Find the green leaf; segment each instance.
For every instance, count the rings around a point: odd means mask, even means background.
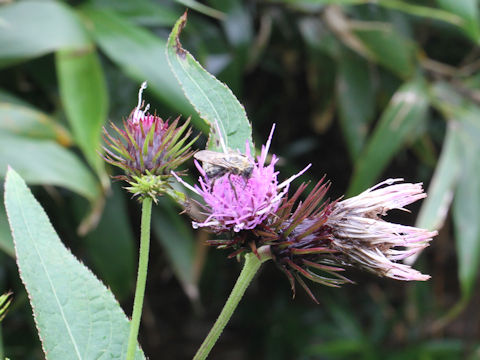
[[[186,24],[187,18],[185,13],[177,22],[172,30],[167,43],[167,59],[172,70],[188,98],[202,118],[211,126],[211,134],[208,146],[213,151],[223,151],[221,146],[220,137],[224,140],[226,146],[231,149],[237,149],[243,152],[247,142],[252,148],[252,130],[244,109],[228,87],[206,71],[194,58],[189,52],[182,48],[179,39],[181,31]],[[216,130],[219,125],[220,135]]]
[[[435,96],[435,105],[451,123],[450,125],[451,131],[455,132],[458,156],[459,178],[453,202],[453,218],[456,237],[456,245],[458,261],[458,273],[463,297],[458,306],[465,304],[472,294],[477,277],[480,260],[480,211],[480,164],[480,144],[478,140],[480,136],[480,107],[461,97],[457,90],[444,83],[438,83],[432,88]]]
[[[134,282],[136,259],[135,241],[131,227],[127,208],[124,197],[124,192],[120,185],[117,183],[112,186],[112,195],[106,198],[106,203],[97,227],[84,238],[84,246],[88,252],[88,256],[91,261],[93,269],[105,282],[112,290],[119,300],[125,299],[130,295],[134,286]],[[78,214],[85,214],[84,209]],[[113,248],[115,256],[111,256]]]
[[[428,196],[423,203],[416,222],[416,226],[430,230],[437,230],[441,229],[450,207],[458,180],[461,173],[461,144],[459,135],[453,122],[449,122],[441,154],[429,187],[427,192]]]
[[[71,137],[67,130],[52,118],[44,113],[37,110],[30,106],[13,103],[11,98],[8,102],[0,100],[0,133],[9,133],[16,135],[32,138],[53,140],[63,145],[70,145],[72,141]]]
[[[29,139],[1,134],[0,137],[0,177],[4,177],[7,169],[7,164],[18,169],[18,171],[26,180],[30,184],[55,185],[64,187],[83,196],[92,201],[94,201],[99,195],[99,187],[93,175],[77,157],[68,150],[51,141]]]
[[[464,155],[464,167],[456,192],[453,205],[453,215],[456,237],[456,244],[459,267],[459,276],[463,297],[468,299],[472,295],[476,280],[480,261],[480,178],[478,175],[480,172],[480,159],[478,155],[480,148],[477,146],[468,146]],[[468,141],[473,141],[478,142],[478,137],[473,139],[469,133],[464,133],[462,137]],[[475,120],[478,122],[479,111]]]
[[[119,14],[138,24],[149,26],[165,26],[172,27],[179,15],[179,11],[174,10],[170,4],[166,4],[149,0],[124,0],[120,1],[116,0],[92,0],[88,3],[94,7],[99,9],[103,9],[109,12],[114,12]]]
[[[407,141],[411,141],[416,137],[424,122],[427,109],[429,105],[426,86],[423,79],[416,79],[401,86],[400,88],[393,96],[369,139],[367,144],[363,152],[358,159],[347,193],[350,196],[357,194],[372,185],[377,179],[393,157]]]
[[[20,275],[27,290],[44,351],[47,359],[73,359],[124,358],[125,354],[129,330],[129,321],[110,291],[79,261],[73,256],[60,240],[43,209],[33,196],[20,176],[9,168],[5,186],[5,203],[14,241]],[[137,349],[136,359],[144,359],[141,349]]]
[[[91,32],[102,51],[128,75],[132,78],[140,82],[147,80],[149,88],[166,104],[188,116],[195,114],[194,110],[185,98],[180,87],[169,69],[165,55],[166,41],[143,29],[132,24],[121,17],[111,12],[90,7],[84,7],[81,12],[88,18]],[[196,116],[192,116],[192,123],[204,132],[209,129],[204,122]],[[132,110],[136,105],[136,99],[132,103]]]
[[[56,53],[56,65],[61,97],[68,119],[77,143],[91,166],[100,174],[105,174],[104,161],[98,154],[101,150],[101,129],[107,117],[108,105],[108,96],[103,71],[99,62],[95,49],[90,47],[79,50],[61,50]]]
[[[59,49],[70,49],[81,48],[88,44],[88,38],[82,24],[69,6],[57,1],[20,1],[0,7],[0,67],[49,53]]]
[[[467,34],[477,43],[480,41],[479,12],[478,9],[478,0],[437,0],[438,5],[442,8],[460,17],[463,21],[462,27]]]
[[[413,73],[416,54],[416,50],[415,43],[409,39],[403,36],[389,23],[380,23],[366,22],[361,25],[352,26],[353,31],[368,51],[370,55],[370,59],[375,61],[403,78],[409,77]]]
[[[477,142],[480,137],[480,125],[478,122],[480,115],[480,108],[472,105],[467,108],[464,107],[456,114],[457,130],[460,137],[459,141],[462,145],[462,169],[453,204],[453,215],[456,237],[456,244],[459,268],[459,277],[464,298],[469,298],[472,294],[477,277],[480,260],[480,179],[478,175],[480,172],[480,159],[478,155],[480,151],[480,144]]]
[[[336,89],[339,106],[340,121],[344,135],[346,139],[351,159],[355,161],[363,148],[368,132],[369,125],[373,119],[375,112],[375,92],[370,74],[368,63],[361,58],[350,52],[343,51],[338,61],[339,66],[337,72]]]
[[[165,251],[169,261],[171,264],[176,276],[180,281],[186,294],[193,300],[197,300],[199,295],[198,290],[198,274],[195,274],[194,264],[195,260],[195,242],[191,227],[186,225],[182,218],[178,216],[178,211],[168,199],[161,198],[156,206],[153,210],[152,224],[157,238]]]
[[[224,19],[225,15],[223,12],[219,11],[194,0],[174,0],[177,2],[194,10],[198,12],[206,15],[220,20]]]
[[[15,253],[13,241],[8,224],[7,218],[4,206],[0,206],[0,249],[9,255],[14,257]],[[4,194],[0,195],[0,199],[3,205],[3,195]]]

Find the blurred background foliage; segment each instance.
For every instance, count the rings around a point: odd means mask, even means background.
[[[354,195],[386,177],[402,177],[411,182],[423,181],[430,196],[409,213],[391,214],[389,219],[441,231],[414,266],[433,276],[427,283],[401,283],[351,271],[350,277],[359,285],[334,289],[315,286],[319,307],[300,291],[292,301],[288,282],[272,264],[265,265],[212,354],[211,359],[480,359],[480,338],[477,279],[480,251],[480,24],[478,0],[265,0],[261,1],[221,0],[168,0],[2,1],[0,7],[0,176],[4,176],[8,163],[31,185],[65,244],[112,289],[128,315],[131,311],[140,209],[108,176],[113,170],[100,159],[101,129],[109,120],[119,123],[136,105],[139,83],[148,79],[146,98],[161,117],[191,116],[198,132],[208,131],[184,96],[165,60],[165,41],[175,20],[189,7],[189,23],[183,35],[184,45],[211,73],[227,84],[243,104],[252,123],[257,146],[264,142],[273,123],[277,124],[272,151],[281,156],[280,170],[283,179],[311,162],[314,168],[302,180],[317,180],[324,174],[333,181],[330,196]],[[201,245],[210,235],[194,231],[175,204],[163,198],[153,214],[154,239],[141,335],[142,346],[151,359],[187,359],[192,356],[217,315],[239,271],[239,263]],[[10,312],[1,325],[0,358],[41,359],[42,354],[25,291],[19,280],[4,207],[0,207],[0,292],[11,290],[16,294]]]

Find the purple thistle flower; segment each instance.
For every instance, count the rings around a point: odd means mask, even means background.
[[[310,165],[297,174],[279,184],[277,177],[278,173],[274,168],[278,158],[273,154],[271,161],[267,166],[266,161],[274,130],[273,126],[266,144],[262,146],[261,153],[256,159],[251,155],[248,142],[246,146],[245,156],[253,163],[253,169],[249,177],[228,173],[217,179],[210,179],[200,164],[195,160],[196,166],[200,172],[199,185],[191,186],[179,179],[183,184],[202,197],[205,202],[201,206],[204,219],[191,222],[194,228],[206,228],[216,233],[233,231],[235,234],[241,231],[255,229],[277,211],[283,197],[287,194],[289,185],[291,181],[305,172]]]
[[[190,148],[196,138],[187,143],[192,130],[188,128],[189,118],[183,125],[178,127],[179,117],[170,123],[157,116],[148,113],[149,105],[143,110],[142,92],[147,86],[145,81],[139,90],[137,106],[123,124],[125,129],[120,129],[111,122],[111,126],[119,136],[115,137],[111,135],[104,129],[104,139],[108,146],[104,148],[106,153],[104,159],[111,164],[121,168],[125,171],[126,176],[121,176],[117,178],[128,180],[132,176],[153,175],[165,177],[170,176],[170,170],[174,169],[190,158],[193,153]]]

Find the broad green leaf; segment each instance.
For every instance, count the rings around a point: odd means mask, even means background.
[[[8,165],[16,168],[29,184],[54,185],[64,187],[83,196],[92,201],[94,201],[99,195],[99,186],[91,172],[85,166],[73,153],[54,142],[45,140],[36,140],[13,136],[6,134],[0,134],[0,178],[5,176]]]
[[[140,25],[155,26],[165,26],[172,27],[180,14],[179,11],[174,10],[168,3],[155,2],[150,0],[124,0],[120,1],[116,0],[90,0],[89,3],[94,7],[108,11],[117,13]]]
[[[180,87],[169,69],[165,55],[166,40],[156,36],[144,29],[136,26],[121,17],[111,12],[90,7],[84,7],[82,11],[89,21],[91,32],[102,51],[128,75],[139,82],[148,81],[149,88],[166,104],[188,116],[195,115],[195,111],[185,98]],[[192,123],[204,132],[208,131],[206,124],[196,116],[192,116]],[[136,98],[132,102],[132,110],[136,105]]]
[[[124,197],[124,191],[118,183],[112,186],[113,195],[106,197],[106,203],[97,227],[86,235],[84,239],[84,246],[88,252],[88,256],[91,261],[93,269],[106,284],[111,288],[113,293],[121,300],[130,295],[134,287],[134,281],[136,258],[135,241],[130,224],[130,220],[128,216],[128,211]],[[81,217],[86,212],[83,208],[79,213]],[[115,249],[113,253],[111,249]]]
[[[405,143],[414,139],[422,128],[428,106],[427,88],[423,79],[416,79],[403,85],[393,96],[375,128],[366,145],[364,150],[357,161],[352,179],[347,193],[349,196],[357,194],[369,187],[375,182],[389,162]]]
[[[460,17],[464,21],[461,25],[465,32],[477,43],[480,41],[480,32],[479,19],[478,0],[436,0],[436,1],[440,7]]]
[[[424,200],[416,222],[416,226],[430,230],[438,230],[442,228],[445,219],[448,213],[461,170],[461,145],[460,138],[456,129],[456,125],[452,122],[449,122],[445,139],[443,145],[441,154],[428,190],[428,197]]]
[[[33,108],[12,103],[4,102],[0,100],[0,132],[3,133],[7,132],[15,135],[38,139],[44,139],[53,140],[63,145],[70,145],[72,141],[71,137],[67,130],[48,115]]]
[[[370,59],[375,61],[403,78],[409,77],[413,72],[416,53],[415,43],[402,35],[389,23],[384,22],[380,23],[374,22],[370,23],[366,22],[356,26],[352,26],[353,33],[356,35],[363,45],[368,50]]]
[[[89,43],[83,25],[69,6],[57,1],[20,1],[0,7],[0,67],[46,54],[59,49],[72,49],[81,48]]]
[[[180,281],[187,295],[193,300],[198,299],[198,274],[195,274],[194,264],[195,258],[195,242],[191,227],[186,225],[185,221],[178,215],[178,211],[168,199],[163,198],[158,201],[158,207],[153,208],[152,224],[156,237],[160,242],[177,277]]]
[[[56,53],[56,65],[61,97],[67,117],[73,132],[76,142],[90,164],[100,174],[104,174],[104,161],[98,154],[101,150],[101,129],[107,117],[108,105],[108,96],[103,71],[99,62],[95,49],[90,47],[79,50],[61,50]]]
[[[375,92],[368,64],[365,60],[349,52],[343,51],[338,61],[338,67],[336,83],[336,89],[339,106],[339,112],[343,133],[346,139],[350,155],[353,161],[357,159],[363,148],[368,132],[369,125],[373,119],[375,112]]]
[[[9,168],[5,186],[5,204],[15,244],[15,248],[20,275],[27,290],[45,355],[47,359],[119,359],[125,357],[129,328],[129,321],[112,294],[82,263],[73,256],[60,240],[43,209],[33,196],[23,180],[15,171]],[[144,359],[141,349],[137,349],[136,359]]]
[[[0,249],[9,255],[13,257],[15,253],[13,241],[8,224],[6,213],[3,204],[3,195],[4,194],[0,195],[0,200],[2,200],[2,206],[0,206]]]
[[[211,134],[208,147],[216,151],[222,151],[220,136],[224,141],[226,146],[231,149],[237,149],[243,152],[247,142],[252,148],[252,130],[244,109],[228,87],[210,74],[199,64],[189,52],[182,48],[179,38],[181,31],[186,24],[186,12],[176,23],[169,37],[167,45],[167,58],[171,68],[189,100],[203,119],[211,126]],[[218,134],[217,127],[219,128],[221,134]]]

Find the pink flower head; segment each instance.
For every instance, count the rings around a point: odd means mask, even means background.
[[[205,203],[202,207],[206,218],[201,221],[193,221],[191,225],[195,228],[201,227],[207,228],[215,232],[231,231],[238,232],[255,228],[276,212],[284,195],[288,192],[288,188],[291,181],[305,172],[310,165],[299,173],[279,184],[277,177],[278,173],[274,167],[279,159],[273,154],[271,161],[267,166],[266,161],[274,130],[273,126],[266,144],[262,146],[261,153],[255,160],[250,152],[250,148],[247,142],[245,155],[253,165],[253,169],[249,177],[228,173],[217,179],[209,179],[201,165],[195,160],[196,166],[200,173],[199,184],[192,187],[181,180],[183,184],[202,197]]]
[[[191,131],[188,127],[189,119],[183,125],[178,127],[179,118],[170,123],[157,116],[148,113],[149,106],[148,104],[143,108],[142,92],[147,86],[145,81],[138,92],[138,103],[124,124],[124,128],[120,129],[112,123],[112,128],[118,133],[118,137],[111,136],[104,128],[105,140],[108,146],[104,148],[106,153],[105,160],[110,163],[123,169],[127,175],[119,177],[127,180],[132,176],[141,176],[147,174],[168,177],[171,169],[175,168],[188,159],[192,154],[190,147],[195,139],[187,143]]]
[[[428,280],[430,276],[422,274],[409,266],[396,261],[405,259],[417,253],[429,245],[429,242],[438,232],[387,222],[381,219],[390,209],[397,209],[408,211],[403,207],[425,197],[421,183],[397,183],[403,179],[390,179],[384,181],[356,196],[337,203],[333,208],[325,224],[331,228],[333,241],[331,247],[341,252],[359,266],[379,275],[401,280]]]

